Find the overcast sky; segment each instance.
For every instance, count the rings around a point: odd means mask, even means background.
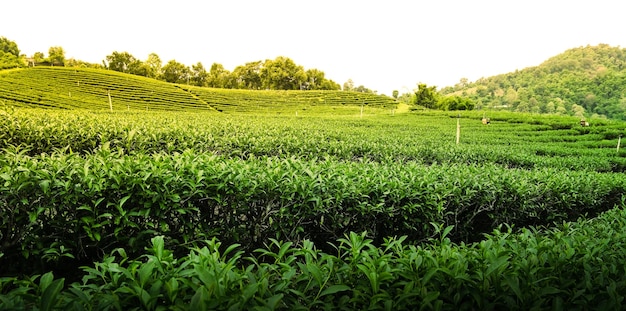
[[[16,42],[22,53],[29,56],[38,51],[46,53],[51,46],[63,46],[67,57],[98,63],[114,51],[126,51],[144,61],[151,52],[157,53],[164,63],[172,59],[190,66],[201,61],[207,70],[215,61],[231,71],[237,66],[248,62],[287,56],[306,69],[316,68],[325,71],[326,77],[340,84],[351,78],[355,83],[388,95],[396,88],[402,93],[415,88],[418,82],[441,87],[453,85],[464,77],[473,80],[538,65],[545,60],[570,48],[603,43],[626,48],[626,28],[624,21],[626,2],[618,0],[569,1],[553,0],[483,0],[405,1],[327,0],[305,1],[269,0],[265,1],[241,0],[219,1],[180,0],[172,1],[112,0],[53,1],[30,0],[26,1],[3,1],[1,6],[0,35]]]

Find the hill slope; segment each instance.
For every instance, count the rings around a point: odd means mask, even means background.
[[[380,95],[353,92],[333,91],[260,91],[204,88],[173,84],[142,77],[107,70],[53,67],[37,67],[33,68],[0,71],[0,103],[17,106],[32,107],[101,110],[111,109],[116,110],[202,110],[228,113],[237,112],[273,111],[304,109],[315,107],[328,107],[340,111],[339,107],[368,105],[368,107],[389,108],[395,107],[395,101],[391,98]]]
[[[583,116],[602,115],[612,118],[626,119],[626,49],[601,44],[597,46],[588,46],[571,49],[549,59],[540,65],[509,73],[480,79],[472,83],[460,83],[455,86],[442,89],[442,93],[465,95],[475,100],[478,108],[499,108],[513,111],[528,112],[551,113]]]

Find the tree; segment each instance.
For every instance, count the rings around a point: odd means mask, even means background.
[[[325,79],[325,75],[324,72],[317,69],[310,69],[305,72],[306,76],[306,80],[303,85],[303,89],[310,90],[318,90],[322,88],[322,84]]]
[[[545,111],[542,111],[549,114],[551,114],[555,113],[556,109],[555,104],[553,101],[551,101],[547,103],[545,107]]]
[[[10,40],[5,37],[0,37],[0,53],[7,53],[17,57],[21,56],[20,55],[20,51],[16,43],[15,42]]]
[[[415,104],[420,105],[424,107],[432,109],[437,108],[438,100],[439,95],[436,90],[436,86],[432,86],[430,87],[425,84],[421,83],[418,85],[418,89],[415,93],[416,97],[415,98]]]
[[[325,79],[322,83],[321,90],[341,90],[341,86],[337,83],[334,81],[329,79]]]
[[[173,83],[188,83],[190,78],[191,71],[187,66],[174,60],[170,60],[167,64],[163,66],[163,72],[162,76],[165,81]]]
[[[43,52],[35,52],[33,55],[33,59],[35,63],[40,63],[45,61],[45,56]]]
[[[468,98],[455,95],[449,95],[439,99],[438,108],[442,110],[472,110],[474,107],[474,103]]]
[[[0,69],[7,69],[12,68],[23,67],[25,64],[22,57],[19,55],[20,51],[16,43],[4,37],[0,37]]]
[[[65,63],[65,52],[63,48],[59,46],[53,46],[55,47],[50,47],[48,53],[48,58],[49,62],[53,65],[64,65]]]
[[[352,79],[348,79],[343,85],[343,91],[353,91],[355,87],[354,88],[354,83]]]
[[[393,90],[392,93],[392,97],[397,100],[399,95],[399,91],[397,90]]]
[[[585,109],[583,106],[575,104],[573,104],[572,107],[572,111],[573,115],[578,117],[580,118],[584,118],[585,110]]]
[[[306,75],[302,66],[296,65],[294,61],[289,58],[282,56],[280,56],[273,60],[266,60],[264,63],[260,73],[262,85],[263,88],[275,90],[295,90],[302,89],[304,83],[306,79]]]
[[[201,62],[196,63],[198,64],[192,65],[191,72],[190,70],[192,84],[198,86],[207,86],[208,84],[209,74],[205,69]]]
[[[162,68],[162,62],[159,56],[155,53],[149,53],[148,57],[144,63],[144,65],[147,69],[147,77],[158,79],[160,77]]]
[[[260,60],[255,62],[249,62],[244,65],[237,66],[234,70],[232,76],[233,74],[234,83],[233,87],[241,89],[260,89],[262,85],[261,78],[261,73],[262,63]]]
[[[504,100],[507,105],[514,107],[516,107],[519,102],[519,99],[518,94],[516,90],[510,87],[506,90],[506,92],[504,96]]]
[[[213,63],[209,71],[207,81],[207,86],[217,88],[228,88],[233,87],[233,83],[230,81],[232,76],[230,72],[224,68],[222,64],[217,63]]]
[[[148,73],[146,69],[142,69],[142,62],[134,57],[134,56],[127,52],[119,52],[115,51],[110,55],[106,56],[106,60],[108,64],[108,69],[125,73],[135,74],[144,73],[140,75],[147,75]]]

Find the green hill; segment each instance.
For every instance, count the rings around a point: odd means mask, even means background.
[[[112,109],[117,110],[160,110],[181,111],[206,110],[226,113],[235,112],[272,112],[305,110],[311,108],[329,108],[338,113],[345,111],[348,106],[352,112],[358,111],[356,106],[391,109],[396,103],[392,98],[380,95],[366,93],[335,91],[262,91],[204,88],[169,83],[113,71],[94,69],[51,67],[36,67],[32,68],[0,71],[0,101],[11,106],[75,109],[104,110]]]
[[[477,109],[494,108],[524,112],[549,113],[564,115],[575,115],[581,117],[597,115],[626,120],[626,49],[602,44],[597,46],[580,47],[568,50],[547,60],[538,66],[500,75],[480,79],[472,83],[462,83],[440,90],[444,94],[454,94],[467,96],[475,100]]]

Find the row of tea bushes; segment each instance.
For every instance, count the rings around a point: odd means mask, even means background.
[[[588,170],[602,172],[622,172],[626,167],[626,158],[618,156],[614,149],[603,148],[603,142],[586,139],[585,135],[569,135],[553,130],[548,138],[573,137],[575,142],[545,142],[542,136],[531,136],[534,132],[532,127],[523,130],[503,125],[499,128],[480,125],[463,129],[463,143],[456,147],[452,134],[455,125],[453,121],[429,116],[381,117],[364,120],[344,117],[314,118],[241,116],[224,116],[208,113],[102,113],[48,112],[18,109],[11,111],[0,111],[0,147],[24,146],[30,155],[60,152],[92,153],[104,146],[123,150],[126,154],[169,152],[181,152],[188,149],[244,159],[253,156],[296,157],[300,158],[333,157],[344,160],[356,160],[365,159],[382,162],[454,163],[467,164],[497,163],[505,167],[530,169],[544,167],[552,167],[570,170]]]
[[[168,248],[162,235],[152,238],[149,246],[141,257],[129,257],[125,249],[117,249],[101,261],[84,267],[82,281],[67,284],[64,278],[55,277],[51,272],[26,278],[0,278],[0,310],[39,309],[90,310],[336,310],[622,310],[626,293],[626,212],[622,206],[593,219],[564,224],[546,231],[524,229],[518,234],[509,230],[495,231],[479,243],[454,244],[445,236],[450,228],[439,227],[436,238],[420,246],[412,245],[404,237],[388,239],[379,248],[364,234],[350,233],[334,242],[335,253],[322,252],[307,239],[298,244],[273,240],[255,251],[255,257],[247,257],[237,244],[222,244],[214,239],[189,248],[187,255],[177,255]]]
[[[17,151],[6,150],[0,157],[1,253],[2,269],[44,270],[47,261],[94,260],[117,247],[125,247],[131,253],[141,252],[151,236],[162,234],[167,236],[169,245],[182,245],[216,236],[226,244],[239,243],[248,251],[271,237],[296,242],[309,239],[322,247],[349,231],[367,231],[376,244],[390,236],[406,236],[411,241],[422,241],[434,235],[433,223],[455,226],[449,237],[456,241],[474,241],[500,224],[523,227],[575,219],[586,214],[591,216],[614,207],[626,189],[626,177],[620,174],[548,169],[524,170],[506,169],[497,165],[423,165],[415,163],[391,163],[340,161],[329,159],[309,159],[264,157],[241,160],[187,151],[180,154],[124,155],[105,148],[91,155],[59,154],[31,157]]]

